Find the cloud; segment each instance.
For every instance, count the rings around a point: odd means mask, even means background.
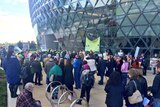
[[[0,24],[1,22],[0,27],[0,34],[1,40],[0,38],[0,43],[8,42],[15,43],[21,40],[22,41],[29,41],[33,40],[35,41],[36,39],[33,28],[32,28],[30,20],[30,17],[23,16],[9,15],[5,14],[7,15],[1,15],[4,13],[0,12]]]

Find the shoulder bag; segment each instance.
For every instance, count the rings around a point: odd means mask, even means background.
[[[136,90],[133,94],[133,95],[128,97],[128,100],[130,104],[134,104],[139,103],[143,101],[142,96],[138,89],[137,88],[136,82],[133,80],[133,82],[135,86]]]

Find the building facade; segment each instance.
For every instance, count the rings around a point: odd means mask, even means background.
[[[85,38],[88,37],[91,41],[99,37],[101,38],[100,46],[100,50],[103,51],[107,49],[111,49],[113,53],[119,51],[120,48],[126,53],[134,53],[137,46],[140,47],[140,52],[152,57],[155,53],[159,54],[160,46],[159,44],[160,40],[160,1],[158,0],[29,0],[30,13],[33,27],[37,33],[37,39],[40,45],[46,48],[63,49],[73,50],[84,49],[85,45]]]

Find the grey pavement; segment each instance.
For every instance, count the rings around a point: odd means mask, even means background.
[[[105,102],[106,94],[104,90],[105,84],[103,85],[98,85],[99,77],[96,76],[96,80],[94,88],[92,88],[91,92],[90,107],[106,107]],[[43,85],[41,86],[39,86],[35,85],[33,93],[33,97],[37,100],[40,100],[42,104],[42,107],[52,107],[48,100],[46,99],[45,94],[45,89],[47,85],[45,83],[45,74],[43,74],[43,82],[42,80]],[[151,86],[155,75],[152,74],[151,71],[148,71],[147,76],[145,76],[146,80],[147,78],[148,86]],[[10,98],[10,93],[8,89],[8,107],[15,107],[16,99],[17,98]],[[68,102],[64,102],[64,103],[59,106],[62,107],[70,107],[68,106],[72,103]],[[80,92],[80,90],[78,90],[74,89],[75,93],[76,92],[79,98]],[[76,105],[75,107],[85,107],[85,105],[83,102],[81,106]],[[106,78],[105,81],[104,83],[106,83]]]

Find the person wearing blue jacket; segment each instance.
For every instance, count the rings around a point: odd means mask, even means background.
[[[21,80],[20,77],[21,68],[20,63],[16,57],[13,53],[14,53],[14,46],[9,46],[8,48],[8,52],[6,57],[5,58],[3,63],[3,67],[5,71],[7,79],[7,81],[9,84],[9,88],[11,93],[11,97],[14,98],[18,96],[17,93],[18,85],[19,85]]]
[[[82,62],[79,56],[77,54],[73,62],[74,74],[75,83],[75,87],[76,89],[80,89],[81,87],[81,80],[80,82],[81,72]]]

